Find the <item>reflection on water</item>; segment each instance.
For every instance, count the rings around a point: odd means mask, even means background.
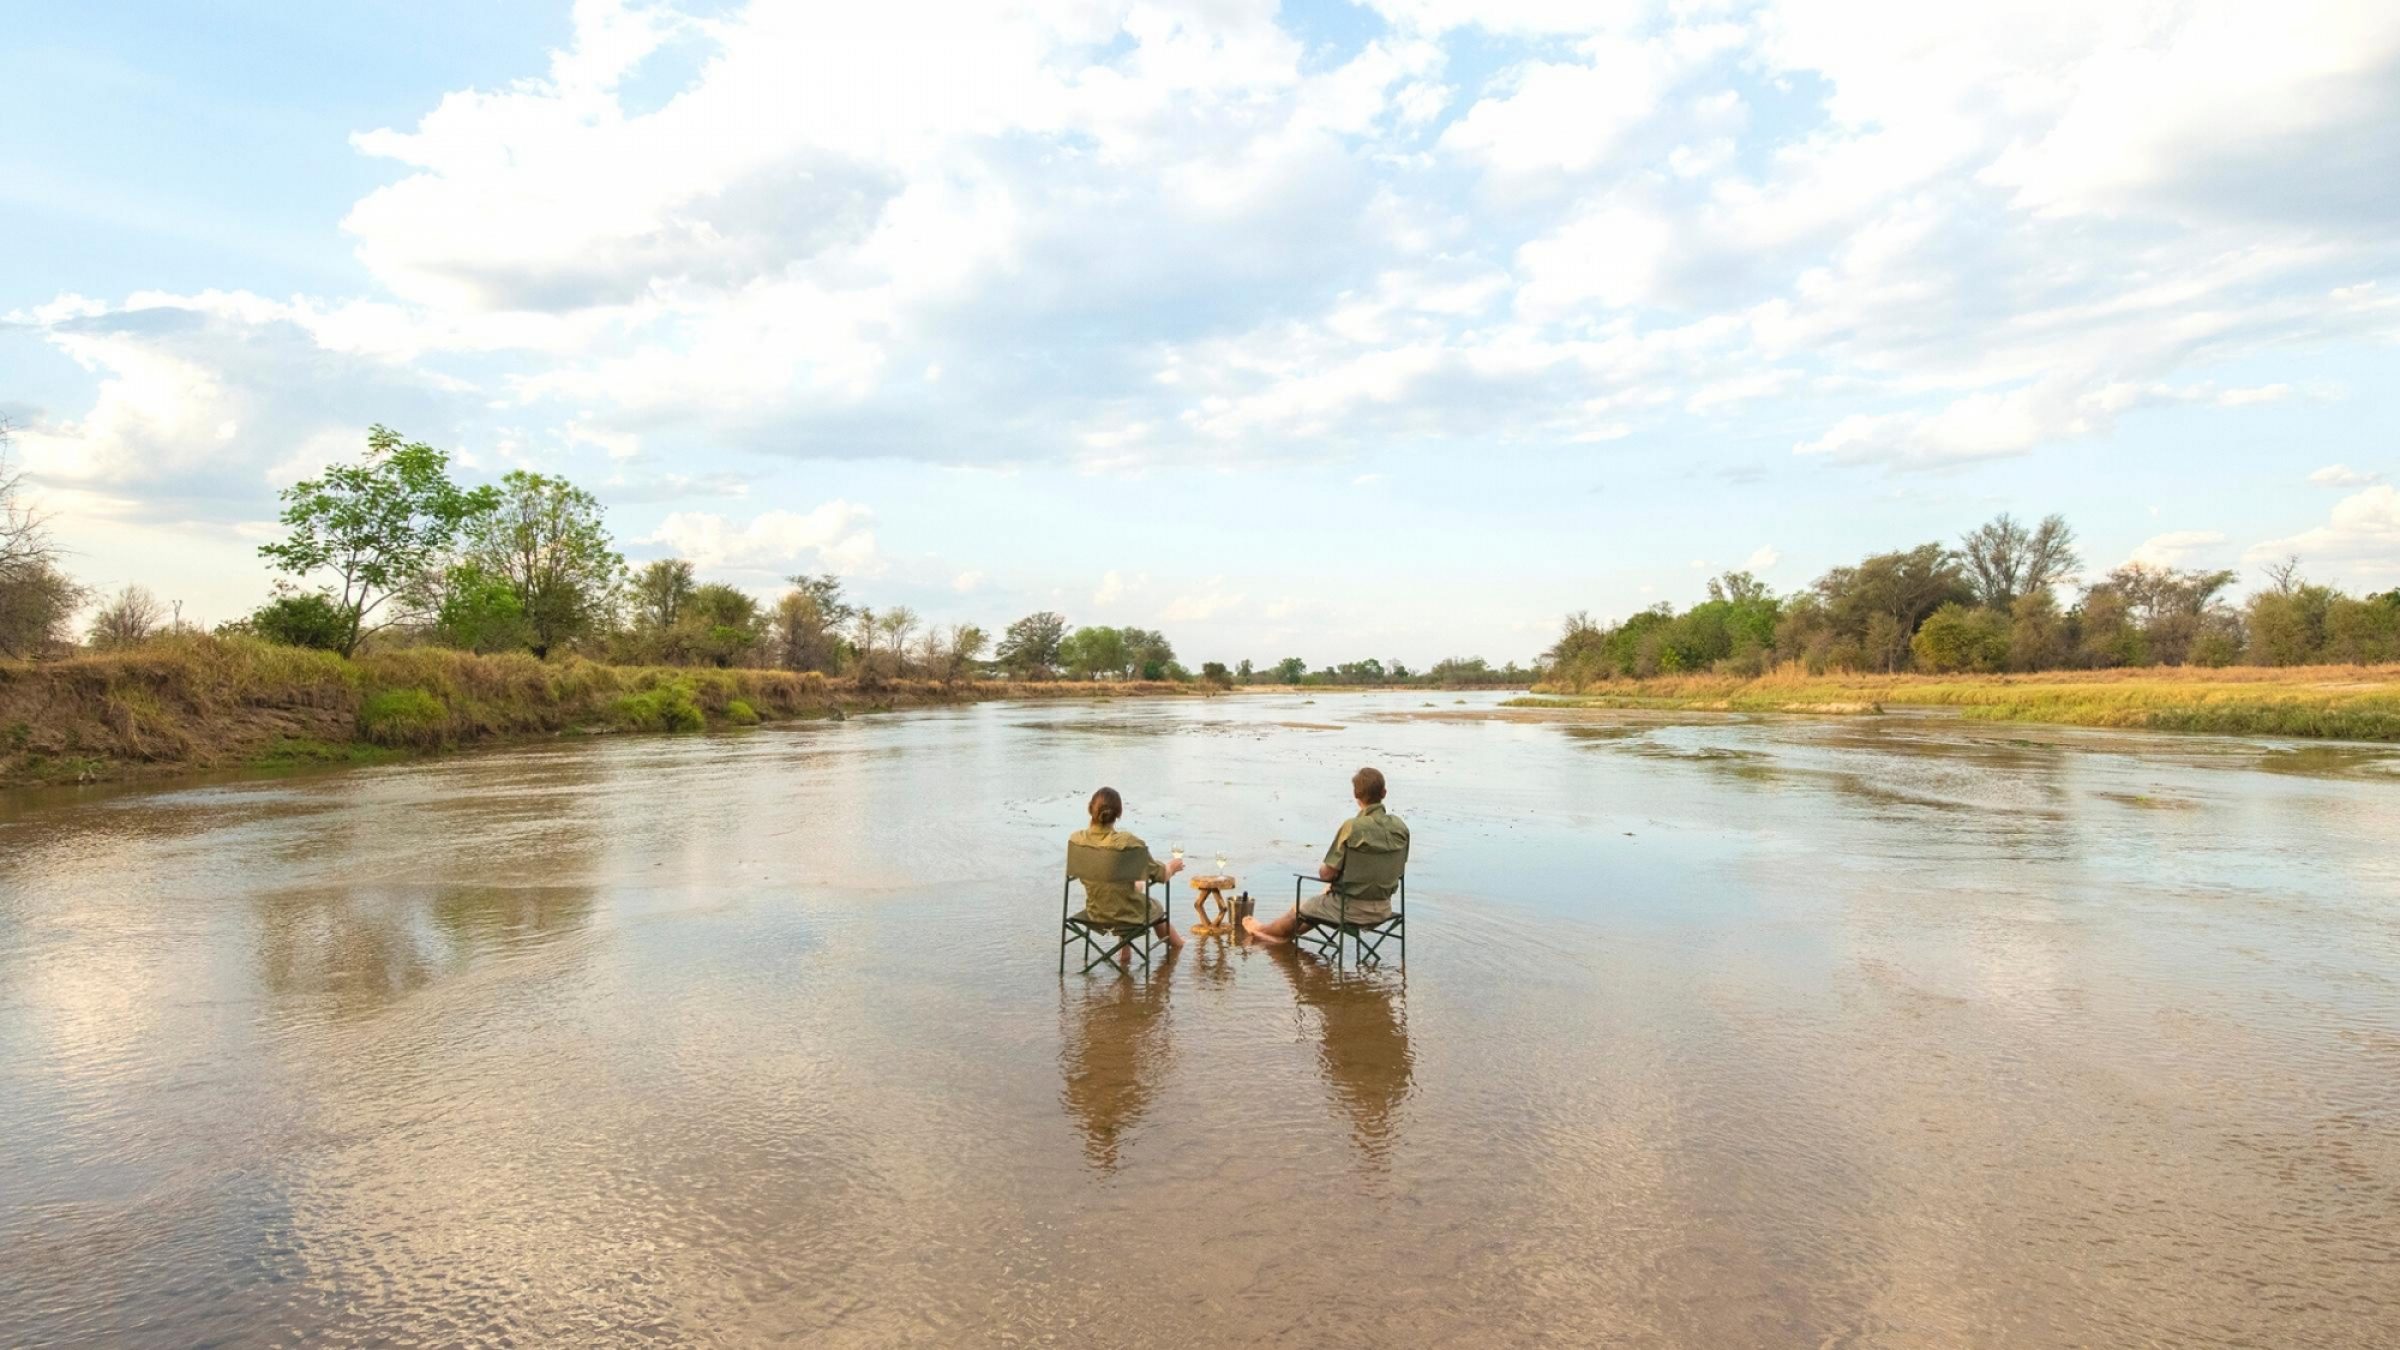
[[[1379,1161],[1387,1155],[1397,1110],[1409,1089],[1412,1064],[1401,992],[1405,973],[1378,969],[1337,969],[1287,946],[1270,949],[1271,960],[1290,982],[1304,1031],[1317,1039],[1319,1069],[1335,1103],[1345,1112],[1362,1155]]]
[[[1905,717],[1842,720],[1497,712],[1489,699],[1246,697],[948,710],[690,739],[615,739],[267,782],[22,795],[0,802],[0,1323],[10,1344],[375,1343],[1266,1344],[2398,1344],[2400,1321],[2400,789],[2384,749],[2071,732]],[[1123,788],[1136,830],[1221,847],[1268,908],[1346,813],[1348,772],[1380,764],[1417,839],[1407,966],[1361,972],[1209,938],[1149,977],[1055,975],[1055,858],[1093,785]]]
[[[1063,1015],[1060,1056],[1063,1104],[1084,1137],[1086,1155],[1096,1167],[1113,1171],[1121,1161],[1120,1142],[1142,1122],[1172,1064],[1174,1053],[1167,1006],[1173,971],[1181,959],[1170,951],[1151,978],[1128,976],[1094,981],[1078,976],[1072,983],[1062,981]]]

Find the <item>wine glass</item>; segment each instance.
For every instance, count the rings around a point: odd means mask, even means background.
[[[1184,861],[1185,851],[1181,843],[1171,844],[1171,857],[1175,863],[1180,864]]]
[[[1228,865],[1228,858],[1225,852],[1221,848],[1214,856],[1215,875],[1222,876],[1226,874]]]

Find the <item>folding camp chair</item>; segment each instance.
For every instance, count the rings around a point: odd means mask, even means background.
[[[1062,924],[1059,971],[1063,976],[1069,950],[1079,939],[1083,945],[1081,956],[1089,956],[1080,969],[1086,974],[1138,944],[1144,971],[1149,969],[1155,943],[1155,923],[1115,924],[1097,923],[1072,910],[1071,894],[1077,881],[1100,883],[1139,883],[1145,903],[1151,901],[1153,889],[1167,884],[1148,880],[1146,873],[1151,860],[1145,850],[1101,848],[1070,842],[1062,891]],[[1159,913],[1165,913],[1162,896]]]
[[[1407,849],[1373,850],[1352,846],[1345,854],[1342,873],[1331,885],[1338,920],[1330,922],[1303,916],[1305,924],[1294,939],[1339,965],[1344,939],[1349,939],[1358,965],[1381,964],[1380,947],[1388,940],[1397,939],[1399,959],[1405,961],[1405,872],[1408,856]],[[1385,886],[1392,887],[1392,909],[1388,918],[1372,923],[1353,923],[1346,918],[1352,890]],[[1300,905],[1306,885],[1320,879],[1312,874],[1295,874],[1295,906]]]

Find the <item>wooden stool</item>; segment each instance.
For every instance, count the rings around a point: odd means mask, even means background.
[[[1192,879],[1191,884],[1196,892],[1194,905],[1198,920],[1191,930],[1197,935],[1233,933],[1237,920],[1227,896],[1238,884],[1233,876],[1202,876]]]

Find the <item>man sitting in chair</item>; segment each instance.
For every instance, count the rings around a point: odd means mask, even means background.
[[[1358,814],[1343,822],[1318,871],[1318,878],[1330,884],[1322,894],[1307,898],[1281,917],[1265,922],[1246,917],[1243,928],[1252,937],[1268,943],[1286,942],[1314,925],[1344,922],[1364,927],[1376,925],[1390,918],[1393,886],[1353,883],[1346,887],[1341,880],[1345,858],[1352,848],[1405,854],[1411,841],[1406,823],[1383,806],[1386,790],[1385,778],[1375,767],[1362,768],[1350,780]]]
[[[1086,907],[1079,917],[1096,924],[1135,927],[1149,922],[1172,953],[1181,949],[1185,940],[1167,919],[1163,902],[1148,899],[1136,883],[1084,881]],[[1179,857],[1163,865],[1151,858],[1144,840],[1116,827],[1124,809],[1121,795],[1113,788],[1101,787],[1088,802],[1089,826],[1070,835],[1070,844],[1108,850],[1138,852],[1145,863],[1144,876],[1150,882],[1164,882],[1184,868]]]

